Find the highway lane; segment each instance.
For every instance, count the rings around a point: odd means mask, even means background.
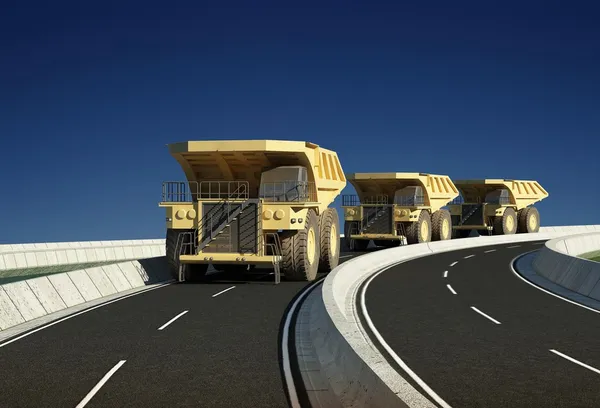
[[[379,333],[394,352],[441,400],[438,406],[469,407],[597,407],[600,400],[600,371],[593,371],[600,368],[600,314],[569,303],[536,289],[514,275],[509,266],[511,260],[518,255],[540,247],[530,243],[475,248],[439,254],[405,263],[383,272],[371,281],[365,291],[365,303],[368,315]],[[578,362],[586,363],[589,367],[581,366]],[[388,358],[401,371],[396,362]]]
[[[308,283],[283,281],[278,286],[272,283],[273,276],[262,276],[248,282],[215,281],[224,277],[216,273],[210,282],[191,284],[175,284],[140,294],[93,310],[40,331],[0,348],[0,407],[75,407],[79,405],[87,407],[186,407],[190,406],[217,407],[245,406],[288,407],[281,374],[279,337],[286,306]],[[359,254],[342,254],[342,262]]]

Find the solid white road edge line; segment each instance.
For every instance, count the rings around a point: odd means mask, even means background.
[[[298,296],[288,311],[284,325],[282,336],[282,354],[284,374],[290,402],[292,408],[299,408],[301,407],[296,390],[292,374],[289,351],[288,345],[289,333],[292,317],[296,309],[311,290],[313,288],[322,283],[325,278],[325,276],[304,289],[302,293]]]
[[[85,406],[93,397],[100,389],[110,378],[127,360],[121,360],[104,376],[86,396],[75,408],[81,408]]]
[[[455,295],[457,294],[453,288],[452,288],[450,284],[448,284],[446,285],[449,290]]]
[[[381,270],[372,275],[368,280],[362,289],[360,296],[360,302],[363,316],[372,333],[387,352],[398,365],[418,384],[443,408],[451,408],[451,406],[446,402],[434,391],[413,371],[405,363],[393,350],[385,341],[374,325],[368,313],[366,305],[366,290],[373,279],[386,270],[399,264],[395,264]],[[400,263],[408,262],[406,260]]]
[[[464,259],[466,259],[476,256],[472,254],[471,255],[465,256]]]
[[[495,249],[490,249],[492,250],[487,250],[483,252],[485,253],[489,253],[494,252],[497,250]]]
[[[458,263],[458,261],[453,262],[451,265],[450,263],[450,267],[452,267]]]
[[[549,350],[549,351],[562,357],[572,362],[588,369],[599,374],[600,374],[600,370],[597,369],[584,363],[579,361],[556,350],[552,349]]]
[[[5,346],[20,339],[35,333],[49,327],[93,310],[124,299],[144,293],[170,285],[175,282],[167,282],[167,283],[151,288],[137,292],[105,302],[73,314],[52,322],[39,327],[33,330],[27,332],[12,339],[0,344],[0,348]]]
[[[188,313],[188,310],[186,310],[182,312],[181,313],[174,317],[158,329],[158,330],[162,330],[165,328],[177,319],[187,313]]]
[[[233,286],[217,293],[212,295],[213,298],[217,296],[226,292],[235,288],[235,286]]]
[[[447,269],[445,272],[444,270],[444,275],[443,275],[445,279],[447,277],[448,273]]]
[[[473,306],[471,306],[471,310],[472,309],[476,312],[490,320],[496,324],[500,325],[501,323],[495,319],[484,313],[475,307]]]
[[[521,254],[513,259],[510,264],[510,268],[515,275],[522,280],[535,288],[555,297],[564,301],[583,308],[591,311],[596,313],[600,313],[600,310],[597,310],[576,302],[545,289],[536,285],[525,278],[518,273],[515,268],[514,264],[517,259],[533,252],[535,252],[538,250],[533,250]]]

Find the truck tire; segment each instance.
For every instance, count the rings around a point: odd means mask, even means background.
[[[426,210],[421,210],[418,220],[410,223],[406,228],[407,237],[407,241],[408,245],[432,241],[431,240],[431,218],[429,212]]]
[[[187,263],[189,264],[185,264],[184,275],[185,281],[190,282],[199,282],[204,280],[209,264],[191,264]]]
[[[188,230],[168,229],[166,237],[166,255],[167,265],[169,273],[173,279],[178,280],[179,278],[179,255],[176,248],[179,234],[185,232],[192,232],[192,230]],[[186,264],[184,268],[184,277],[186,281],[196,281],[204,277],[208,268],[208,264]],[[184,243],[188,243],[190,239],[190,235],[186,235],[183,237]]]
[[[505,209],[503,216],[494,217],[493,232],[494,235],[508,235],[515,234],[517,229],[517,218],[516,213],[514,209],[510,207]]]
[[[315,280],[318,269],[320,254],[319,224],[317,214],[313,209],[309,209],[305,220],[304,229],[296,231],[286,231],[281,234],[282,256],[282,263],[281,271],[287,279],[295,281],[311,281]]]
[[[452,235],[452,224],[450,212],[447,210],[441,209],[434,212],[432,218],[432,241],[436,241],[447,240],[451,239]]]
[[[376,246],[378,246],[386,248],[391,248],[400,246],[400,241],[398,240],[375,240],[373,241]]]
[[[228,274],[241,274],[249,272],[255,269],[256,265],[240,264],[217,264],[212,266],[218,271]]]
[[[350,239],[351,232],[357,232],[358,230],[359,222],[355,221],[346,221],[344,227],[344,237],[347,243],[350,251],[365,251],[367,248],[370,241],[366,239],[364,240],[358,240]]]
[[[167,229],[166,240],[166,256],[167,266],[170,276],[174,279],[178,279],[178,275],[179,261],[178,254],[175,253],[176,251],[177,240],[180,233],[188,231],[186,230]]]
[[[466,238],[470,235],[472,230],[460,229],[453,229],[453,231],[452,235],[453,239],[457,239]]]
[[[535,233],[539,231],[540,225],[540,218],[538,210],[534,207],[526,207],[526,208],[519,210],[517,215],[518,219],[518,233]]]
[[[318,271],[324,273],[328,273],[339,265],[340,246],[341,248],[339,229],[339,219],[337,211],[335,208],[327,208],[319,217],[320,252],[319,266]]]

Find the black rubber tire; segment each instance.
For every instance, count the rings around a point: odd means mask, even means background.
[[[346,221],[344,225],[344,237],[348,245],[349,251],[365,251],[369,244],[370,240],[364,239],[366,240],[361,240],[349,239],[350,231],[358,231],[359,222],[355,221]],[[354,228],[350,227],[354,226]]]
[[[540,220],[539,211],[534,207],[528,207],[518,211],[517,218],[518,216],[518,233],[535,233],[539,231],[540,225]],[[532,217],[535,217],[536,221],[534,228],[531,228],[530,223]]]
[[[453,229],[453,234],[452,232],[453,239],[459,239],[466,238],[470,235],[472,230],[457,229]]]
[[[432,218],[432,230],[431,237],[432,241],[436,241],[447,240],[451,239],[452,235],[452,224],[451,215],[449,211],[444,209],[439,210],[434,212]],[[447,232],[444,237],[443,231],[443,227],[446,222],[448,227]]]
[[[406,227],[407,241],[408,245],[426,242],[431,242],[431,216],[427,210],[421,210],[418,220],[416,222],[412,222]],[[421,226],[425,223],[427,224],[428,228],[427,236],[422,236],[421,231]]]
[[[166,251],[166,255],[167,265],[169,273],[173,279],[178,279],[179,269],[179,263],[178,254],[175,254],[176,249],[177,241],[179,234],[183,232],[187,232],[187,230],[167,229],[166,238]]]
[[[373,240],[374,244],[377,246],[383,247],[386,248],[391,248],[400,246],[400,241],[396,240]]]
[[[340,238],[339,219],[337,211],[335,208],[327,208],[319,217],[320,254],[320,257],[318,271],[322,273],[328,273],[336,267],[338,266],[340,253],[341,243]],[[334,228],[335,237],[331,237],[332,225]]]
[[[252,271],[256,266],[257,265],[237,264],[217,264],[212,266],[217,270],[221,272],[228,273],[244,273]],[[248,269],[248,266],[250,266],[250,269]]]
[[[179,278],[179,254],[176,254],[176,247],[179,234],[183,232],[191,232],[191,230],[186,230],[168,229],[166,237],[166,253],[167,265],[169,273],[173,279],[178,280]],[[208,269],[208,264],[186,264],[184,267],[184,277],[185,281],[198,281],[203,279]],[[184,236],[185,243],[191,239],[189,235]]]
[[[202,264],[185,264],[184,275],[185,281],[192,282],[199,282],[204,280],[209,264],[206,263]]]
[[[508,206],[505,210],[502,216],[496,217],[494,218],[493,231],[493,235],[511,235],[516,233],[517,229],[517,217],[516,213],[514,209]],[[512,217],[512,229],[509,229],[507,220]]]
[[[281,234],[282,255],[281,272],[285,275],[286,279],[294,281],[314,281],[317,275],[320,255],[320,240],[318,216],[313,209],[309,209],[306,217],[304,229],[296,231],[286,231]],[[314,247],[314,259],[312,265],[308,257],[307,244],[310,229],[314,232],[315,236]]]

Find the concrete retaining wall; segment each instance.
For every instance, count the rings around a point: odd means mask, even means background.
[[[556,238],[546,242],[544,246],[532,262],[533,269],[539,275],[569,290],[596,300],[600,300],[600,263],[579,257],[579,255],[600,249],[600,232]]]
[[[110,263],[165,256],[165,239],[156,240],[104,241],[76,242],[44,243],[0,245],[0,283],[9,279],[16,280],[31,277],[64,272],[68,270],[82,269],[94,266],[102,266]]]
[[[322,286],[322,307],[312,306],[313,313],[322,313],[322,316],[311,317],[310,321],[315,322],[309,329],[315,346],[320,343],[321,347],[315,347],[322,375],[328,380],[329,391],[342,401],[343,407],[372,407],[391,406],[430,407],[435,406],[400,375],[377,350],[367,333],[360,323],[355,305],[358,289],[363,282],[379,270],[401,262],[435,253],[489,245],[550,239],[561,236],[577,234],[587,231],[600,231],[600,225],[591,226],[545,227],[537,234],[520,234],[507,236],[477,237],[413,245],[385,250],[361,256],[342,264],[329,274]],[[398,396],[395,403],[390,395]]]
[[[170,280],[165,263],[165,239],[151,240],[71,242],[0,245],[0,278],[18,280],[0,285],[0,331],[5,331],[10,328],[59,312],[63,314],[74,308],[79,308],[125,293]]]

